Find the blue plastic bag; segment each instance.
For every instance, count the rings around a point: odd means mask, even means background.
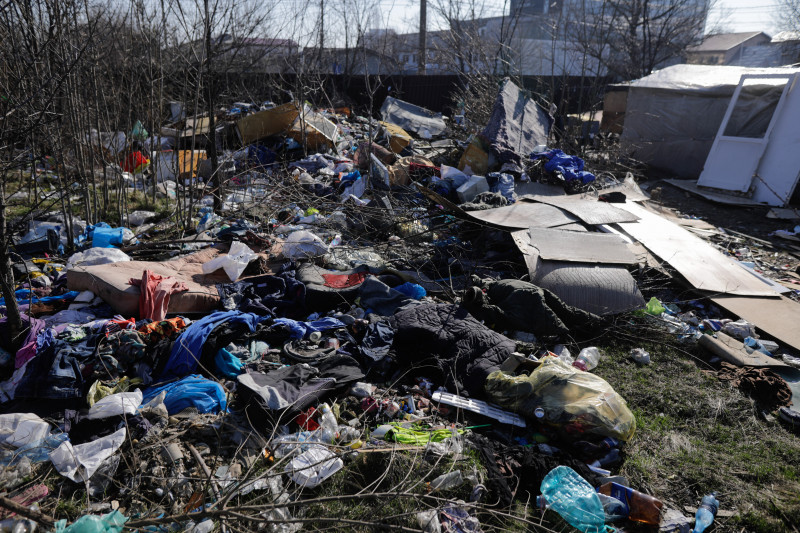
[[[216,413],[227,410],[227,401],[225,392],[221,385],[215,382],[198,375],[189,375],[177,381],[148,388],[143,393],[143,404],[147,403],[163,391],[167,391],[164,403],[170,415],[176,414],[189,407],[195,407],[199,413]]]

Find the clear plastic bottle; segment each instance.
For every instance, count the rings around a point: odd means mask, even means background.
[[[461,470],[456,470],[446,474],[440,475],[429,483],[429,488],[431,491],[448,490],[459,486],[465,482]]]
[[[332,411],[330,406],[326,403],[322,403],[317,409],[321,414],[319,422],[321,427],[317,430],[319,433],[319,441],[327,443],[333,443],[339,436],[336,418]]]
[[[597,347],[589,347],[581,350],[573,365],[575,367],[585,371],[590,371],[597,367],[601,355]]]
[[[712,493],[703,497],[701,504],[696,514],[695,526],[692,533],[702,533],[713,521],[718,511],[719,503],[716,497],[716,492],[712,492]]]

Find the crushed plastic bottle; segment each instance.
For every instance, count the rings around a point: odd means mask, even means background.
[[[321,427],[318,431],[319,433],[319,441],[327,443],[332,443],[339,437],[338,429],[338,425],[336,418],[331,409],[330,405],[323,403],[317,408],[321,415],[319,422]]]
[[[606,483],[597,489],[598,492],[616,498],[626,504],[629,511],[628,515],[629,519],[634,521],[652,525],[659,525],[660,521],[660,516],[663,503],[659,500],[653,497],[630,488],[616,483]]]
[[[580,531],[600,532],[605,528],[605,515],[602,504],[598,495],[587,481],[570,468],[566,466],[559,466],[549,472],[543,480],[540,487],[543,496],[537,497],[537,503],[541,509],[547,506],[559,514],[571,525]]]

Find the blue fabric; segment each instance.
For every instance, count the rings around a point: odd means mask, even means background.
[[[183,376],[196,372],[203,345],[211,332],[220,324],[227,322],[246,324],[252,333],[258,323],[267,318],[250,313],[243,313],[235,311],[219,311],[211,314],[193,323],[185,329],[175,341],[169,358],[160,377],[161,381]]]
[[[229,378],[234,378],[243,373],[244,364],[240,359],[224,348],[222,348],[217,353],[215,357],[215,365],[219,375]]]
[[[499,193],[507,200],[509,204],[513,204],[516,200],[514,192],[515,186],[514,178],[511,174],[494,172],[488,174],[486,177],[490,188],[490,192]]]
[[[18,302],[25,304],[32,300],[33,303],[66,300],[73,300],[79,293],[79,291],[70,291],[61,295],[41,297],[41,298],[34,296],[31,300],[30,296],[31,292],[29,289],[22,289],[15,291],[15,297]],[[0,298],[0,306],[5,306],[5,298]]]
[[[325,318],[309,322],[302,322],[293,320],[286,318],[278,318],[274,320],[274,324],[286,324],[291,330],[290,339],[301,339],[306,337],[313,332],[318,332],[346,327],[346,325],[338,319],[330,317]]]
[[[189,375],[177,381],[144,389],[142,404],[146,404],[163,391],[167,391],[164,403],[170,415],[176,414],[189,407],[196,407],[199,413],[216,413],[227,410],[227,401],[225,392],[221,385],[215,382],[198,375]]]
[[[426,290],[421,286],[417,284],[409,282],[407,282],[399,286],[393,288],[398,291],[405,295],[417,300],[424,298],[427,294]]]
[[[538,156],[549,159],[544,166],[545,170],[552,172],[559,171],[567,181],[578,179],[584,184],[589,183],[595,180],[595,176],[591,173],[584,170],[584,161],[580,158],[576,156],[569,156],[559,149],[555,149]]]

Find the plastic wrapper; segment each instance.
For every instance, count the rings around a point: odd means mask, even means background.
[[[486,380],[485,389],[490,399],[502,407],[534,419],[534,409],[544,408],[546,422],[579,431],[594,433],[627,441],[631,439],[635,430],[635,420],[625,401],[605,380],[593,374],[579,370],[556,357],[549,356],[542,359],[542,364],[528,376],[512,376],[496,370]]]
[[[308,231],[302,230],[291,233],[283,245],[283,255],[289,259],[304,259],[324,255],[328,250],[328,245],[324,243],[320,237]]]
[[[129,256],[120,250],[115,248],[91,248],[85,251],[73,254],[68,260],[66,267],[69,270],[77,266],[88,266],[105,264],[132,260]]]
[[[203,265],[202,270],[204,274],[208,274],[220,268],[222,268],[228,276],[231,281],[236,281],[246,268],[250,261],[256,258],[257,254],[246,245],[238,241],[234,241],[231,245],[228,254],[219,256]]]
[[[66,520],[59,520],[55,525],[55,533],[122,533],[124,524],[129,519],[120,512],[116,511],[100,516],[94,515],[86,515],[80,518],[72,524],[67,527]]]

